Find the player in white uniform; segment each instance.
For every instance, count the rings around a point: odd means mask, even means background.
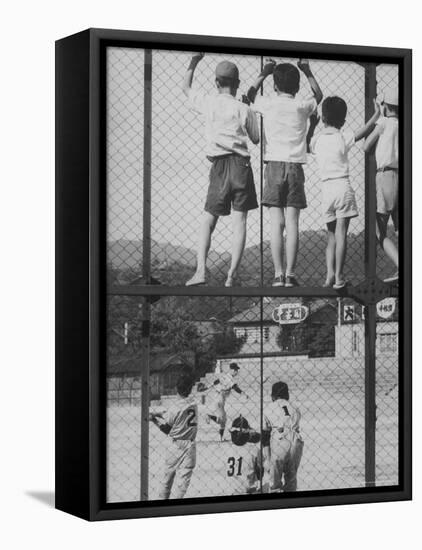
[[[264,429],[269,436],[266,443],[270,448],[270,492],[288,492],[297,490],[297,473],[302,455],[304,443],[300,434],[299,425],[301,415],[299,409],[289,402],[289,392],[287,384],[281,381],[273,384],[271,393],[272,403],[266,407],[264,414]]]
[[[159,495],[160,500],[172,498],[179,499],[184,497],[189,486],[196,462],[196,439],[198,427],[198,406],[194,398],[190,396],[194,381],[190,375],[181,374],[176,385],[179,398],[173,406],[165,412],[150,414],[150,419],[170,438],[171,442],[165,462],[165,467]]]
[[[235,379],[238,375],[239,367],[236,363],[232,362],[229,367],[230,371],[231,372],[222,374],[214,381],[212,385],[207,387],[203,384],[198,384],[198,391],[206,391],[213,388],[217,392],[217,397],[212,406],[212,412],[207,415],[208,419],[212,420],[220,426],[219,432],[221,441],[224,441],[224,433],[227,420],[227,415],[225,409],[226,400],[232,391],[232,390],[239,394],[244,394],[248,399],[248,397],[239,387],[235,381]]]
[[[262,466],[261,452],[259,443],[261,438],[260,434],[250,428],[248,421],[244,417],[240,416],[233,421],[230,431],[231,435],[231,443],[229,447],[225,448],[223,469],[225,469],[227,484],[230,490],[230,494],[249,494],[257,492],[260,488],[260,481],[263,475],[264,470]]]

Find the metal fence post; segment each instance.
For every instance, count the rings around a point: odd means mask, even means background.
[[[365,483],[367,487],[375,486],[376,464],[375,460],[376,450],[376,305],[366,303],[365,310]],[[375,180],[376,168],[374,154],[368,154],[365,159],[365,271],[366,279],[374,279],[376,275],[376,257],[377,251],[376,228],[376,195]],[[369,119],[373,113],[373,100],[376,96],[377,91],[376,70],[376,64],[365,64],[365,120]]]
[[[142,262],[142,274],[145,284],[149,284],[151,279],[151,192],[152,148],[152,50],[148,49],[145,53],[144,62],[144,140],[143,163],[143,239]],[[149,350],[151,308],[149,299],[145,297],[142,303],[142,330],[141,401],[141,455],[140,474],[141,500],[148,500],[149,460],[149,417],[150,395]]]

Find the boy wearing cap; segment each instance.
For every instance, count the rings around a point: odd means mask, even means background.
[[[263,442],[270,447],[270,492],[288,492],[297,490],[297,473],[301,459],[304,445],[299,426],[301,415],[299,409],[291,404],[289,400],[289,389],[286,383],[280,381],[273,384],[271,394],[272,403],[268,405],[264,413],[263,431]]]
[[[166,456],[159,494],[159,499],[180,498],[184,497],[188,489],[196,463],[196,439],[198,428],[198,406],[195,399],[190,395],[194,382],[193,377],[189,374],[180,374],[176,386],[178,399],[169,410],[161,412],[150,412],[150,420],[170,439]]]
[[[299,234],[298,227],[300,210],[307,207],[304,186],[304,176],[303,165],[307,162],[306,149],[306,134],[309,117],[314,113],[323,96],[320,88],[313,75],[307,60],[299,60],[298,66],[308,79],[313,95],[310,99],[300,100],[296,98],[300,85],[300,73],[297,67],[289,63],[283,63],[276,65],[274,61],[269,60],[248,93],[249,100],[254,104],[252,108],[263,116],[265,136],[265,186],[261,203],[269,209],[271,224],[270,244],[275,274],[272,286],[284,286],[289,287],[298,286],[295,274]],[[275,95],[271,97],[256,96],[265,78],[273,73]],[[283,234],[286,229],[286,265],[283,269]]]
[[[390,216],[393,222],[396,235],[398,231],[398,126],[398,89],[387,89],[384,95],[383,108],[383,116],[379,119],[375,128],[365,142],[365,152],[369,152],[375,145],[375,154],[377,166],[376,182],[377,204],[377,238],[381,247],[393,262],[396,268],[395,274],[383,281],[395,283],[399,279],[398,269],[399,261],[397,248],[391,239],[387,238],[387,227]]]
[[[256,116],[249,106],[235,99],[239,84],[239,72],[236,65],[228,61],[221,61],[216,68],[216,85],[218,93],[214,95],[208,95],[191,88],[195,70],[204,54],[200,53],[192,56],[183,84],[183,92],[189,99],[191,108],[205,117],[206,156],[212,163],[209,178],[209,184],[199,236],[196,273],[185,285],[190,286],[205,284],[206,278],[206,262],[211,243],[211,237],[219,217],[229,215],[232,207],[233,226],[232,259],[224,286],[231,287],[242,257],[246,240],[246,223],[248,211],[258,207],[254,182],[247,142],[248,138],[255,144],[259,143],[259,129]]]
[[[261,436],[257,431],[251,428],[246,418],[241,415],[233,420],[230,430],[231,444],[225,448],[225,451],[223,456],[227,487],[229,494],[250,494],[255,493],[261,489],[260,484],[262,480],[262,489],[264,493],[267,488],[266,478],[264,480],[265,458],[262,454],[260,446]]]

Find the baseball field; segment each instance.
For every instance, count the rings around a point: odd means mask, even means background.
[[[309,360],[301,363],[280,366],[272,363],[263,374],[263,411],[269,400],[271,384],[281,377],[289,383],[292,403],[299,407],[302,414],[301,430],[305,444],[302,461],[298,473],[298,491],[365,487],[365,435],[364,372],[362,360],[342,360],[325,358]],[[141,435],[140,406],[110,406],[107,412],[108,439],[107,460],[107,498],[109,502],[137,501],[140,494],[140,447]],[[376,462],[376,486],[398,484],[398,399],[396,362],[379,358],[377,383]],[[206,414],[213,405],[212,391],[201,404],[199,410],[200,415],[197,442],[197,463],[186,498],[230,495],[232,490],[226,481],[226,464],[230,433],[225,433],[226,441],[220,442],[217,425],[206,422]],[[255,429],[260,428],[260,377],[252,377],[252,371],[244,368],[238,384],[249,394],[249,400],[243,395],[230,395],[226,403],[227,427],[241,413]],[[157,499],[168,438],[151,424],[149,440],[149,500]]]

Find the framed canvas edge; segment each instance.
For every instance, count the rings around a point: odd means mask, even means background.
[[[315,496],[311,490],[300,496],[286,497],[277,501],[261,495],[258,500],[232,502],[223,497],[217,499],[200,499],[193,503],[145,503],[106,504],[104,500],[105,464],[104,448],[105,432],[102,422],[104,399],[100,366],[103,350],[101,334],[105,319],[101,304],[106,289],[104,273],[105,245],[102,224],[105,208],[101,199],[100,186],[105,180],[105,170],[101,163],[102,155],[100,139],[105,123],[101,118],[101,97],[105,84],[105,75],[101,71],[101,57],[105,45],[128,42],[134,47],[145,47],[154,43],[164,49],[166,45],[177,49],[190,44],[191,49],[208,44],[210,50],[218,48],[225,51],[231,48],[270,50],[277,47],[286,51],[325,55],[331,58],[364,57],[369,62],[375,57],[392,59],[401,66],[401,87],[404,99],[403,150],[404,166],[402,173],[404,181],[403,208],[406,216],[402,224],[402,242],[411,243],[411,145],[412,51],[408,49],[382,48],[274,41],[238,38],[212,37],[98,29],[89,29],[90,36],[89,133],[89,194],[90,198],[89,243],[89,322],[90,326],[89,361],[89,448],[86,453],[89,464],[89,514],[80,514],[84,519],[100,520],[165,516],[305,507],[408,500],[412,499],[411,394],[412,377],[411,372],[411,246],[401,246],[402,263],[405,267],[405,277],[401,284],[400,297],[403,305],[400,327],[400,379],[402,386],[400,393],[400,470],[401,474],[399,488],[365,488],[363,493],[358,488],[346,494],[340,490]]]

